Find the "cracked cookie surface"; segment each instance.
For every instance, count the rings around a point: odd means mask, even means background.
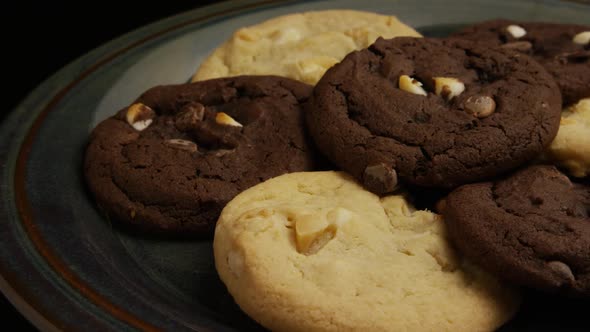
[[[302,104],[309,96],[312,88],[302,83],[284,78],[243,76],[234,78],[212,80],[198,83],[155,87],[144,93],[134,103],[98,125],[92,132],[85,159],[85,174],[88,185],[98,203],[109,215],[136,228],[150,231],[184,235],[212,235],[215,223],[224,205],[241,191],[274,176],[289,172],[311,170],[314,164],[311,149],[305,134]]]
[[[237,30],[230,39],[218,48],[204,60],[194,76],[193,81],[229,76],[249,74],[260,75],[278,75],[298,80],[310,84],[315,84],[329,67],[337,63],[349,52],[370,46],[379,36],[390,38],[398,36],[421,36],[418,32],[401,22],[394,16],[388,16],[369,12],[350,10],[324,10],[285,15],[268,20],[258,24]]]
[[[499,181],[466,185],[458,188],[447,197],[443,213],[451,238],[458,248],[469,258],[495,274],[520,284],[548,291],[590,296],[590,185],[586,184],[575,184],[553,166],[532,166]]]
[[[569,105],[583,98],[590,97],[590,39],[590,26],[567,24],[536,22],[520,22],[508,20],[493,20],[470,26],[452,35],[452,37],[472,40],[493,47],[511,48],[515,50],[531,56],[548,70],[556,81],[562,93],[564,105]]]
[[[510,50],[491,50],[467,41],[401,37],[388,40],[380,39],[367,49],[351,53],[340,63],[329,70],[315,87],[307,116],[307,123],[311,134],[320,150],[336,164],[353,175],[376,193],[391,192],[394,175],[402,181],[424,186],[449,188],[490,177],[512,169],[537,156],[554,138],[558,128],[561,108],[560,93],[550,75],[537,63],[530,58]],[[382,179],[380,186],[375,177]]]
[[[216,269],[238,305],[249,315],[264,326],[274,331],[431,331],[491,331],[500,326],[514,314],[519,304],[519,294],[458,256],[447,240],[445,226],[440,216],[427,211],[416,210],[401,196],[379,197],[362,188],[351,176],[341,172],[309,172],[288,174],[274,178],[251,188],[236,196],[224,209],[215,230],[214,249]]]

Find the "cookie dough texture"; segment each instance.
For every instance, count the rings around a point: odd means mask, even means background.
[[[239,306],[254,319],[271,330],[284,331],[492,331],[510,318],[518,307],[520,297],[487,274],[457,256],[446,240],[444,224],[440,216],[427,211],[416,211],[400,196],[379,197],[365,190],[348,175],[340,172],[310,172],[289,174],[269,180],[240,194],[225,207],[216,227],[214,242],[215,263],[218,273]]]
[[[348,53],[366,47],[371,44],[380,36],[391,38],[398,36],[420,36],[420,34],[394,17],[367,12],[348,10],[325,10],[286,15],[274,18],[259,24],[237,30],[230,39],[218,48],[203,62],[194,76],[192,81],[228,76],[247,74],[262,75],[269,74],[287,77],[311,84],[315,84],[328,68],[337,63]]]
[[[557,135],[547,150],[547,154],[552,161],[568,170],[570,174],[576,177],[585,177],[590,175],[590,97],[582,100],[576,104],[564,110],[562,114],[560,125]]]
[[[537,61],[554,77],[562,93],[564,105],[569,105],[583,98],[590,97],[590,45],[587,38],[582,38],[584,34],[590,34],[590,25],[568,24],[537,22],[522,22],[507,20],[492,20],[469,26],[451,36],[453,37],[472,40],[493,47],[510,48],[533,57]]]
[[[561,112],[561,100],[559,91],[552,77],[533,59],[510,50],[493,49],[463,40],[399,37],[390,40],[380,39],[367,49],[352,53],[326,73],[315,87],[306,116],[309,130],[320,151],[342,169],[350,173],[374,192],[382,193],[377,186],[370,187],[366,170],[377,165],[395,170],[398,180],[423,186],[451,188],[461,184],[478,181],[506,172],[536,157],[546,148],[556,135]],[[441,81],[445,83],[439,95],[437,87]]]
[[[311,87],[300,82],[283,78],[243,76],[188,84],[155,87],[144,93],[130,106],[99,124],[92,132],[85,157],[85,174],[88,186],[100,206],[115,220],[141,230],[178,235],[212,235],[215,223],[224,205],[241,191],[267,179],[287,172],[313,170],[313,156],[305,134],[302,104],[309,96]]]
[[[532,166],[514,174],[504,180],[462,186],[448,195],[443,212],[452,240],[464,255],[491,272],[519,284],[547,291],[584,296],[590,295],[590,186],[573,183],[553,166]]]

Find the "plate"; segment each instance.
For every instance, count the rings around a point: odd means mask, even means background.
[[[428,36],[443,36],[461,25],[497,17],[526,20],[589,23],[590,7],[581,3],[558,1],[456,0],[450,1],[376,0],[346,1],[231,1],[181,14],[150,25],[123,36],[91,52],[61,70],[32,92],[3,123],[0,132],[0,159],[5,160],[0,169],[0,288],[15,306],[41,330],[125,331],[130,330],[218,331],[261,330],[259,326],[243,314],[234,303],[215,273],[210,241],[178,241],[138,236],[119,230],[99,213],[84,185],[82,174],[82,158],[90,129],[100,121],[135,99],[141,92],[154,85],[186,82],[204,57],[237,28],[280,15],[299,11],[338,8],[360,9],[396,15]],[[589,321],[582,308],[589,308],[589,301],[561,299],[531,292],[517,317],[502,329],[508,331],[588,330]]]

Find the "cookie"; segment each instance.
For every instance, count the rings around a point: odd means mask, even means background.
[[[185,235],[212,235],[215,223],[224,205],[241,191],[267,179],[284,173],[313,169],[313,156],[305,132],[302,106],[311,92],[311,86],[286,78],[244,76],[206,81],[190,84],[161,86],[150,89],[131,105],[98,125],[92,132],[85,159],[85,174],[88,186],[94,194],[99,205],[116,220],[139,229],[161,233]]]
[[[549,147],[546,153],[550,160],[563,167],[568,170],[570,174],[576,177],[584,177],[590,175],[590,97],[582,100],[576,104],[564,110],[562,113],[560,126],[556,137]]]
[[[397,36],[420,36],[420,34],[394,17],[367,12],[350,10],[325,10],[285,15],[268,20],[259,24],[237,30],[231,38],[213,52],[201,65],[194,76],[192,81],[221,77],[247,74],[266,75],[278,75],[302,81],[314,85],[328,68],[341,60],[344,56],[352,51],[370,46],[379,36],[390,38]]]
[[[545,67],[555,79],[562,92],[564,105],[568,105],[574,103],[583,98],[590,97],[590,26],[580,25],[537,22],[519,22],[507,20],[493,20],[470,26],[452,35],[454,37],[473,40],[493,47],[497,46],[513,49],[531,56]]]
[[[537,156],[553,140],[558,128],[561,109],[560,94],[551,76],[536,62],[529,57],[504,49],[491,50],[468,41],[400,37],[389,40],[380,39],[369,48],[350,54],[340,63],[329,70],[315,87],[306,117],[309,130],[320,150],[336,164],[356,177],[370,190],[376,193],[392,192],[398,180],[422,186],[451,188],[461,184],[477,181],[506,172]]]
[[[288,174],[264,182],[240,194],[224,208],[215,230],[214,245],[215,262],[218,273],[239,306],[249,315],[268,329],[277,331],[492,331],[510,318],[519,306],[519,294],[458,256],[447,241],[444,223],[439,215],[413,209],[402,196],[379,197],[365,190],[347,174],[338,172],[309,172]]]
[[[537,165],[522,170],[505,179],[492,182],[465,185],[452,192],[447,198],[443,213],[452,240],[465,256],[497,275],[519,284],[547,291],[586,296],[590,296],[590,185],[574,184],[553,166]]]

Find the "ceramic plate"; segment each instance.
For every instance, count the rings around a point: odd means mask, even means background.
[[[141,92],[154,85],[186,82],[204,57],[236,29],[279,15],[300,11],[339,8],[361,9],[396,15],[428,36],[442,36],[462,25],[491,18],[502,17],[514,19],[590,23],[590,7],[581,3],[557,1],[454,0],[450,1],[376,0],[282,2],[276,1],[231,1],[185,13],[147,26],[117,39],[82,57],[56,74],[31,93],[3,123],[0,132],[0,159],[5,161],[0,169],[0,288],[25,316],[42,330],[123,331],[127,330],[222,331],[257,330],[262,329],[243,314],[233,302],[215,273],[210,241],[176,241],[142,237],[120,231],[99,214],[83,183],[82,158],[89,131],[98,122],[134,100]],[[581,308],[589,308],[587,301],[558,299],[531,293],[518,316],[503,329],[508,330],[588,330],[588,316]]]

